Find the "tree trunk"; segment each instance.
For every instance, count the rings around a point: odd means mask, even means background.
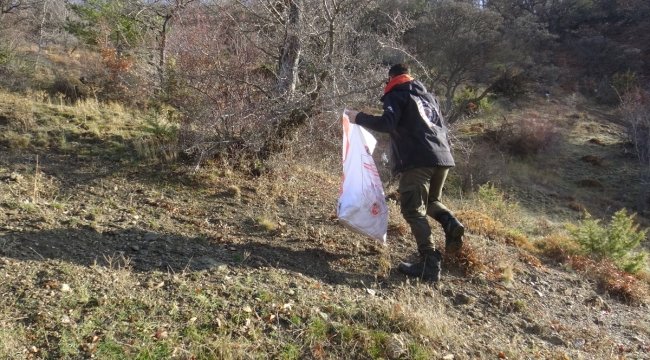
[[[162,88],[164,81],[164,68],[166,61],[167,34],[167,30],[169,22],[173,16],[168,14],[164,16],[163,20],[164,19],[161,31],[160,30],[159,51],[159,63],[157,67],[157,70],[160,83],[160,87]]]
[[[278,92],[279,96],[287,99],[291,99],[295,90],[298,77],[298,64],[300,59],[301,45],[299,36],[301,25],[301,10],[297,3],[298,0],[291,0],[289,6],[289,16],[285,36],[284,46],[281,50],[279,61],[279,71]]]

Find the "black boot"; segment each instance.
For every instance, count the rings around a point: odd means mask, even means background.
[[[435,281],[440,281],[441,262],[442,256],[438,250],[429,250],[423,256],[423,260],[417,263],[400,263],[398,268],[404,275]]]
[[[435,215],[434,219],[441,224],[445,233],[445,252],[448,254],[452,254],[458,252],[462,247],[463,243],[464,227],[456,217],[451,212],[445,211]]]

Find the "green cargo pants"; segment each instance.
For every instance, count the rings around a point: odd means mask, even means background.
[[[440,212],[450,211],[441,203],[442,190],[449,171],[450,167],[422,167],[415,168],[402,172],[400,176],[398,189],[401,207],[401,212],[404,218],[410,226],[412,232],[416,240],[419,252],[423,254],[435,249],[432,233],[426,215],[433,217]]]

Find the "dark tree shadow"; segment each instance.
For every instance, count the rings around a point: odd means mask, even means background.
[[[108,231],[101,233],[90,228],[81,226],[38,231],[11,232],[0,235],[0,255],[20,260],[46,261],[50,259],[63,261],[83,266],[99,265],[106,266],[127,260],[133,271],[144,273],[158,270],[165,272],[200,271],[227,266],[231,270],[250,268],[270,268],[283,269],[310,277],[331,285],[346,285],[358,287],[371,284],[376,281],[374,274],[367,274],[342,271],[331,266],[359,254],[334,253],[320,247],[308,247],[300,249],[252,241],[235,244],[217,244],[209,243],[201,237],[193,238],[172,234],[162,234],[135,228]],[[384,282],[403,281],[398,277],[384,279]]]

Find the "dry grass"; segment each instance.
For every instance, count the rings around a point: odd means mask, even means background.
[[[272,221],[265,217],[260,217],[256,219],[257,224],[267,231],[270,232],[276,230],[276,224]]]
[[[573,210],[578,211],[576,212],[586,213],[587,211],[587,209],[585,205],[575,202],[570,202],[568,206]]]
[[[600,157],[593,155],[586,155],[582,157],[581,160],[585,162],[590,163],[595,166],[603,166],[603,159]]]
[[[580,187],[589,188],[603,188],[604,186],[602,182],[598,180],[590,178],[586,178],[578,181],[577,183]]]
[[[25,261],[8,258],[1,271],[6,275],[0,282],[0,315],[0,358],[136,358],[216,358],[220,359],[263,358],[291,359],[306,358],[381,358],[436,359],[452,353],[459,358],[531,357],[536,353],[515,342],[474,343],[474,336],[486,332],[465,321],[468,312],[427,284],[395,277],[392,263],[407,247],[413,249],[409,229],[399,213],[399,205],[389,195],[391,252],[375,252],[335,224],[335,202],[341,173],[339,153],[314,158],[301,153],[305,145],[297,142],[286,158],[272,158],[259,178],[237,171],[235,165],[208,161],[195,175],[186,175],[181,166],[135,185],[131,176],[147,168],[161,153],[156,151],[156,135],[141,129],[147,122],[117,105],[105,105],[89,100],[74,107],[43,103],[39,109],[52,116],[47,123],[17,121],[13,133],[32,135],[30,147],[48,143],[62,153],[78,156],[81,161],[101,156],[120,160],[130,175],[108,174],[101,163],[82,170],[99,172],[110,185],[89,183],[67,190],[61,179],[25,170],[22,189],[11,187],[13,193],[0,192],[0,206],[25,218],[36,215],[54,219],[50,227],[93,228],[97,233],[110,231],[116,223],[149,231],[182,235],[204,245],[206,240],[233,259],[223,271],[134,271],[125,257],[98,259],[101,265],[87,266],[61,261]],[[546,218],[533,223],[546,237],[531,244],[521,225],[525,222],[523,210],[502,191],[491,186],[467,200],[450,199],[451,207],[468,229],[466,246],[454,256],[445,255],[444,266],[452,271],[457,290],[475,292],[488,301],[492,285],[514,292],[502,310],[529,316],[539,301],[524,300],[518,288],[530,289],[520,278],[543,267],[536,255],[543,254],[565,264],[574,257],[570,242],[556,234]],[[385,278],[374,285],[329,285],[308,274],[310,263],[302,274],[262,263],[263,269],[253,269],[257,254],[232,252],[232,247],[246,246],[261,250],[254,237],[267,244],[281,238],[277,250],[287,246],[297,253],[314,251],[332,258],[318,276],[356,276],[360,271]],[[626,301],[642,301],[643,296],[630,288],[647,288],[648,280],[635,282],[596,264],[584,271],[606,274],[598,283]],[[14,199],[15,195],[28,200],[37,181],[40,200],[37,204]],[[13,238],[2,236],[0,251],[14,251]],[[239,202],[223,197],[224,189]],[[551,351],[536,352],[553,357]],[[0,176],[11,173],[0,168]],[[65,283],[71,290],[62,291]]]
[[[596,138],[592,138],[587,142],[594,144],[602,146],[603,146],[607,145],[600,139]]]
[[[12,261],[5,265],[6,276],[18,289],[0,300],[5,310],[0,321],[0,357],[13,358],[18,354],[40,358],[64,357],[131,358],[203,358],[240,359],[253,357],[302,358],[308,354],[319,354],[345,358],[349,357],[380,358],[390,351],[412,358],[429,359],[437,355],[432,343],[451,343],[456,332],[439,301],[430,301],[431,290],[424,286],[413,292],[409,285],[384,300],[351,289],[343,290],[326,286],[307,278],[291,280],[303,289],[299,295],[287,291],[286,279],[273,271],[249,271],[217,280],[206,273],[185,272],[178,274],[151,273],[141,275],[130,270],[129,259],[121,257],[107,257],[103,266],[85,267],[54,261],[25,265]],[[400,340],[396,343],[386,340],[391,336]],[[0,284],[3,292],[9,284]]]
[[[481,251],[477,251],[474,245],[467,241],[463,246],[460,251],[455,254],[444,254],[444,262],[448,267],[460,270],[464,276],[471,276],[482,272],[486,269],[485,261],[488,261],[488,257],[485,252],[485,248],[481,248]]]
[[[534,112],[529,112],[516,121],[505,122],[501,124],[499,128],[486,132],[486,138],[513,155],[518,157],[525,158],[535,156],[544,152],[552,152],[562,138],[562,133],[557,127],[556,122],[547,120],[539,114]]]
[[[535,246],[538,250],[539,254],[557,263],[567,264],[577,271],[598,282],[601,287],[612,295],[621,299],[626,302],[638,304],[647,302],[650,298],[650,284],[647,280],[644,280],[647,275],[642,274],[635,276],[619,269],[609,260],[605,259],[598,261],[589,258],[583,255],[579,245],[567,236],[554,235],[546,237],[535,242]]]
[[[536,241],[534,245],[540,254],[558,263],[565,263],[571,256],[579,253],[580,249],[578,245],[574,243],[568,235],[559,235],[555,234],[543,238]]]
[[[531,251],[534,248],[526,236],[513,229],[508,229],[500,222],[483,213],[471,210],[457,211],[456,215],[459,219],[466,227],[469,232],[486,237],[492,240],[516,247]]]
[[[610,261],[606,259],[597,262],[584,256],[578,255],[574,255],[569,258],[569,263],[571,267],[588,277],[598,281],[599,285],[607,291],[611,295],[631,304],[640,304],[647,303],[650,298],[650,286],[646,283],[641,281],[636,277],[619,269]]]

